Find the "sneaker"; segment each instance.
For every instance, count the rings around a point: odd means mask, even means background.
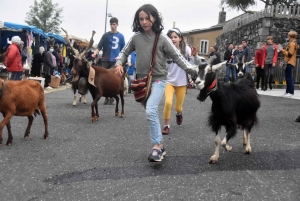
[[[177,112],[176,117],[176,123],[179,125],[181,125],[183,118],[182,113],[178,114]]]
[[[49,86],[44,89],[48,90],[53,89],[53,88]]]
[[[287,98],[291,98],[295,95],[288,93],[284,96]]]
[[[162,149],[161,148],[162,156],[162,160],[166,154],[166,149],[165,151],[164,145]]]
[[[284,93],[284,94],[279,97],[286,97],[287,93]]]
[[[109,100],[107,99],[109,98],[105,98],[104,105],[107,105]]]
[[[170,130],[169,126],[165,126],[162,131],[163,136],[164,135],[168,135]]]
[[[155,148],[153,148],[152,151],[153,152],[149,155],[148,160],[150,162],[160,162],[163,158],[162,150]]]

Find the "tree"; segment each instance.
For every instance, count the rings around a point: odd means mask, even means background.
[[[27,14],[25,22],[30,25],[36,26],[38,28],[42,29],[45,33],[51,32],[56,33],[60,33],[60,25],[62,22],[62,16],[63,8],[60,8],[58,4],[57,3],[53,4],[51,0],[42,0],[39,2],[36,0],[34,0],[34,5],[30,6],[30,10]]]
[[[288,6],[296,4],[300,4],[300,0],[221,0],[221,6],[226,5],[230,8],[232,9],[241,10],[245,12],[250,12],[252,11],[247,11],[247,8],[256,4],[257,1],[260,1],[265,3],[265,7],[269,6],[270,5],[284,5]]]

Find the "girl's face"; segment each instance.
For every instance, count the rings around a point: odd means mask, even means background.
[[[183,40],[174,32],[172,32],[170,38],[175,46],[178,48],[179,48],[180,41]]]
[[[150,20],[147,13],[143,11],[142,10],[139,14],[139,20],[141,27],[145,30],[143,31],[150,33],[148,32],[152,32],[152,24],[153,26],[152,21],[153,23],[155,22],[155,18],[151,15],[150,16]]]

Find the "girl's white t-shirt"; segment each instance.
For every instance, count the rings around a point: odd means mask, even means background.
[[[183,86],[187,85],[187,76],[186,72],[179,67],[176,63],[174,63],[172,59],[167,59],[168,64],[168,68],[167,83],[168,83],[174,86]],[[185,55],[185,58],[189,58],[191,56],[189,55],[191,51],[189,46],[186,46],[186,51],[187,55]]]

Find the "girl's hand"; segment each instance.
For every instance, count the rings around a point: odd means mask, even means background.
[[[119,65],[117,65],[115,69],[115,74],[120,77],[122,77],[123,73],[123,66]]]

